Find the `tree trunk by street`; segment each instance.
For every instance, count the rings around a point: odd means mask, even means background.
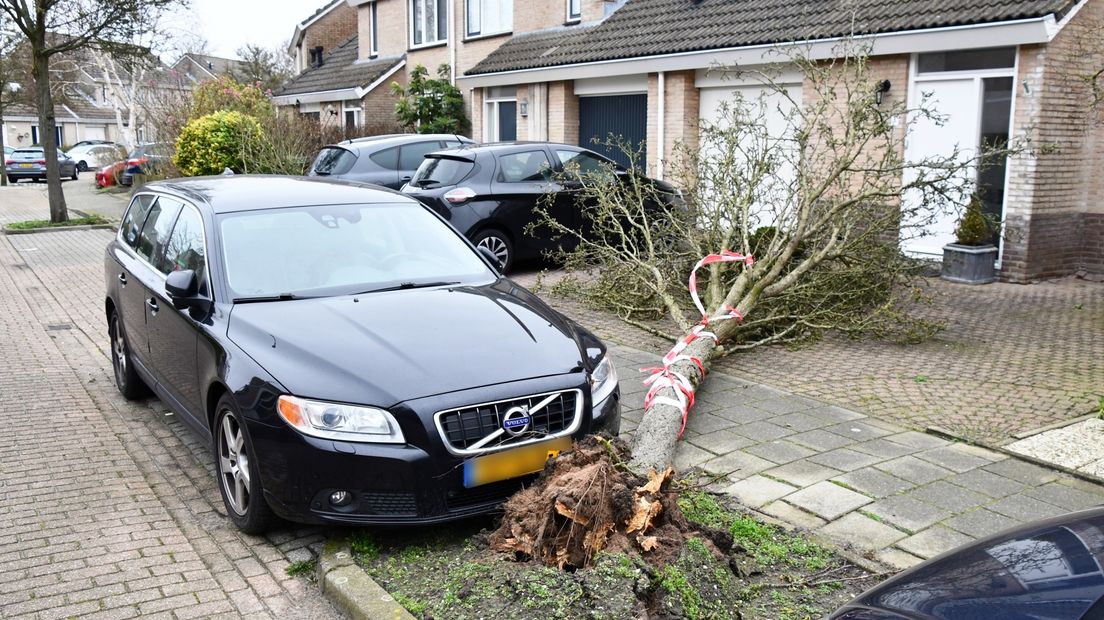
[[[43,148],[47,175],[48,198],[50,207],[50,222],[57,223],[68,221],[68,213],[59,173],[58,146],[56,136],[56,122],[54,105],[49,76],[49,56],[35,53],[32,60],[32,73],[35,81],[39,124],[39,135],[40,143]],[[46,47],[43,40],[41,47]]]

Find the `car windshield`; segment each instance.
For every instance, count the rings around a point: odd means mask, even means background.
[[[222,214],[219,221],[227,278],[234,298],[299,297],[342,295],[395,287],[404,288],[442,283],[474,284],[493,280],[494,276],[487,266],[455,232],[419,204],[353,204],[346,205],[295,207]]]
[[[474,163],[465,159],[453,158],[438,156],[428,156],[421,164],[410,182],[413,187],[434,187],[457,184],[467,176],[474,167]]]

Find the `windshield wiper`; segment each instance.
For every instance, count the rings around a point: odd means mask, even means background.
[[[265,296],[247,297],[233,298],[233,304],[249,303],[270,302],[308,299],[312,297],[306,296],[301,296],[290,293],[282,293],[277,295]]]
[[[426,282],[422,283],[408,282],[403,282],[396,285],[367,290],[354,294],[365,294],[390,291],[432,287],[454,285],[461,283],[458,281],[440,281],[436,282]]]

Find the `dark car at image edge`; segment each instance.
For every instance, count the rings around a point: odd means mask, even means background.
[[[221,493],[231,520],[245,532],[263,532],[273,514],[297,522],[367,524],[439,522],[491,511],[577,436],[600,431],[617,434],[620,422],[620,393],[612,364],[601,341],[498,272],[490,259],[424,206],[400,194],[359,184],[306,178],[237,176],[154,182],[137,191],[105,256],[105,307],[117,387],[129,399],[143,396],[146,385],[210,444]]]

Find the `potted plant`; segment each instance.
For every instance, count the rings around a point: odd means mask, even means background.
[[[975,192],[955,228],[956,242],[943,246],[942,278],[949,281],[970,284],[986,284],[996,280],[995,265],[998,249],[991,241],[994,227],[992,221],[983,213],[981,199]]]

